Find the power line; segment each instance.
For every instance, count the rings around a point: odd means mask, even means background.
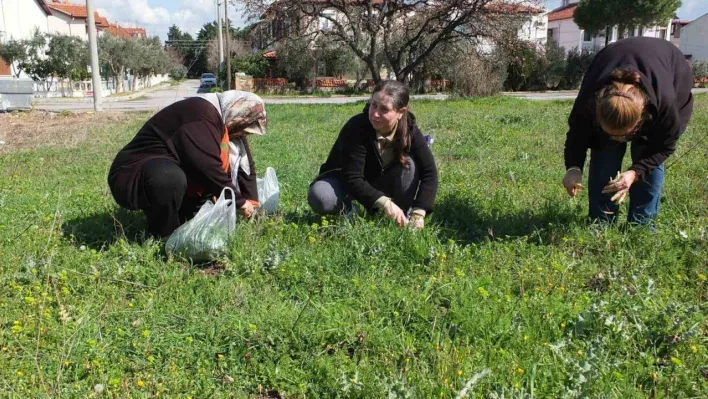
[[[684,157],[696,149],[708,138],[708,134],[707,134],[697,142],[691,147],[678,156],[678,154],[674,156],[674,158],[670,164],[666,165],[665,169],[669,170],[668,169],[673,166],[677,163]]]

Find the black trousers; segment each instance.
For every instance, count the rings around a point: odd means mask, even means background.
[[[153,236],[159,238],[167,237],[186,221],[192,218],[207,198],[186,198],[187,186],[187,177],[185,173],[175,162],[165,159],[155,159],[147,162],[142,166],[138,198],[138,206],[147,216],[148,233]]]

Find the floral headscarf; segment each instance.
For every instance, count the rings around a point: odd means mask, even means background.
[[[222,120],[229,133],[230,139],[231,154],[240,158],[238,164],[246,173],[250,174],[249,161],[246,154],[245,147],[240,137],[241,134],[246,134],[265,135],[267,130],[267,118],[264,101],[257,95],[253,93],[242,91],[233,90],[220,93],[215,93],[203,94],[198,96],[210,102],[218,111],[222,118]]]
[[[257,95],[253,93],[242,91],[233,90],[220,93],[214,93],[198,95],[213,104],[217,109],[222,117],[224,124],[229,130],[229,134],[236,134],[241,132],[245,132],[249,134],[265,135],[267,128],[267,118],[264,101]]]

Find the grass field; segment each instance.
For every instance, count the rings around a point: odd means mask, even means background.
[[[441,182],[435,211],[422,232],[397,229],[385,218],[321,219],[308,210],[305,192],[343,123],[364,106],[269,106],[269,135],[251,140],[259,171],[275,166],[282,187],[280,215],[239,225],[229,259],[218,273],[165,259],[160,242],[143,239],[144,216],[118,210],[104,181],[113,156],[136,132],[148,115],[135,115],[108,127],[89,128],[81,141],[1,154],[0,158],[0,397],[6,398],[338,398],[536,398],[707,398],[708,386],[708,142],[689,150],[708,133],[708,97],[698,97],[693,121],[670,162],[656,233],[620,226],[605,228],[586,224],[587,194],[570,200],[559,183],[563,177],[562,150],[570,102],[540,103],[504,98],[412,104],[424,132],[433,134]]]

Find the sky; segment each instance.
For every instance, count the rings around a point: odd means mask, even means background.
[[[168,28],[175,23],[182,30],[195,35],[204,24],[216,20],[216,11],[215,0],[94,0],[94,5],[98,11],[112,22],[117,22],[126,26],[139,26],[147,29],[149,35],[159,35],[164,41]],[[683,0],[683,4],[677,14],[682,19],[692,20],[708,13],[708,0]],[[240,9],[232,6],[229,11],[232,22],[236,28],[246,25]],[[560,6],[561,0],[547,0],[545,5],[549,10]],[[83,0],[71,0],[75,3],[83,3]]]
[[[203,25],[216,20],[216,0],[93,0],[94,6],[98,12],[112,23],[118,23],[124,26],[137,26],[145,28],[149,35],[159,35],[164,41],[167,37],[167,32],[170,26],[176,25],[182,30],[195,36]],[[240,7],[233,6],[229,7],[229,16],[234,27],[244,27],[245,23]],[[72,3],[83,3],[85,0],[71,0]]]

